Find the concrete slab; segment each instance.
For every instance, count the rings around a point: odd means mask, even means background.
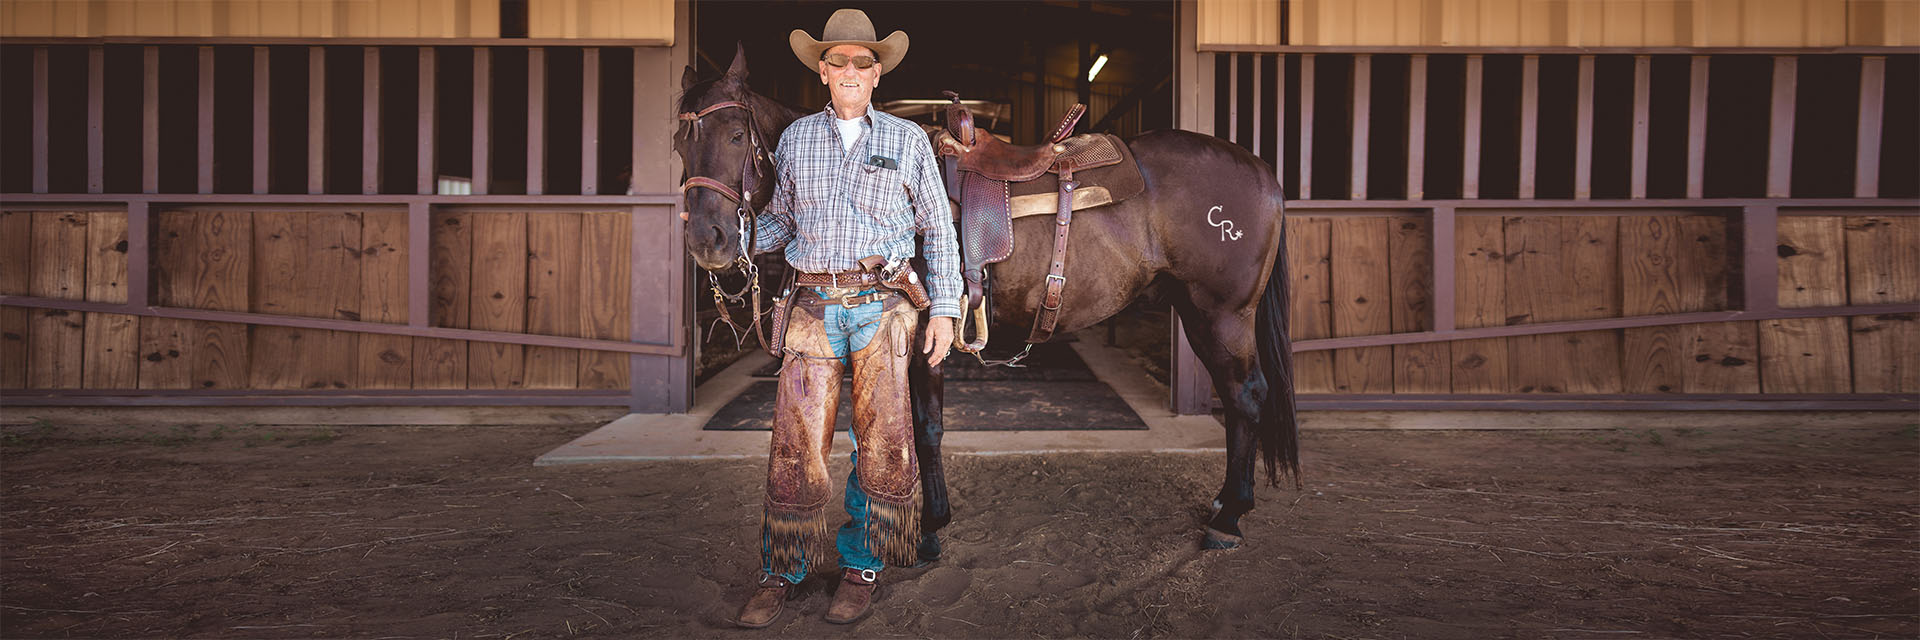
[[[1089,334],[1071,345],[1100,381],[1112,387],[1149,427],[1143,431],[949,431],[943,441],[944,452],[986,455],[1067,451],[1128,452],[1224,451],[1224,432],[1219,422],[1209,416],[1175,416],[1167,407],[1167,390],[1118,350],[1103,346],[1100,335]],[[752,372],[771,361],[771,356],[756,351],[717,374],[695,392],[696,405],[686,414],[629,414],[535,459],[535,465],[674,459],[754,458],[767,456],[770,434],[764,431],[703,431],[706,420],[753,382]],[[837,454],[852,451],[846,433],[837,433],[832,447]]]

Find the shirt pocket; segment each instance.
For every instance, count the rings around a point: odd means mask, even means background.
[[[903,174],[900,170],[885,168],[863,163],[854,163],[849,194],[856,208],[880,220],[891,218],[909,206],[909,201],[904,187]]]

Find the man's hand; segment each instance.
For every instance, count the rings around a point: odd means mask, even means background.
[[[953,319],[948,317],[932,317],[927,327],[925,343],[923,347],[923,353],[929,354],[928,361],[930,366],[938,366],[950,352],[953,335]]]

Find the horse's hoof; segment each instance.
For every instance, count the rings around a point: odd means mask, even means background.
[[[1242,543],[1242,537],[1221,532],[1207,527],[1203,541],[1203,550],[1224,550],[1237,548]]]
[[[943,549],[936,534],[925,534],[917,549],[917,561],[913,566],[917,568],[924,567],[939,561],[943,553]]]

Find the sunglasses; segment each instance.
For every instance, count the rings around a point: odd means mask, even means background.
[[[856,69],[864,70],[869,69],[879,62],[875,58],[867,56],[858,56],[850,57],[844,54],[836,53],[823,55],[822,59],[832,66],[837,68],[846,66],[850,61]]]

